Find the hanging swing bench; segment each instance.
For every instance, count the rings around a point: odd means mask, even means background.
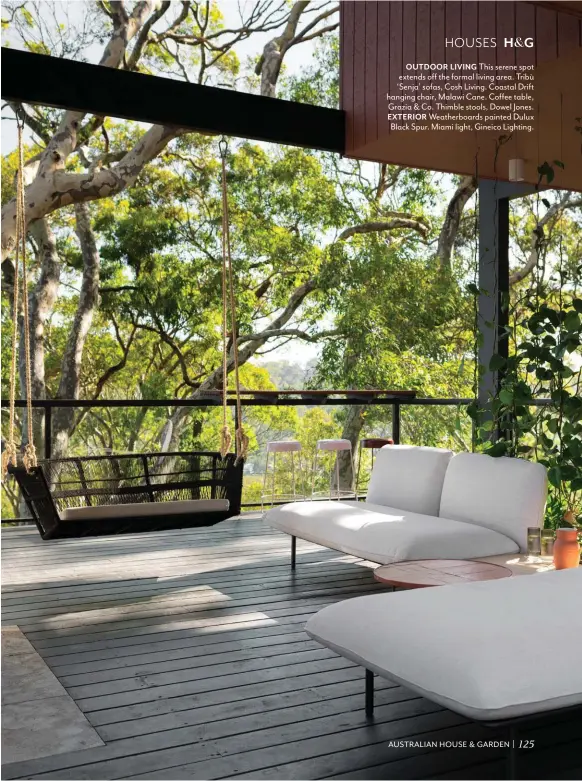
[[[235,302],[230,242],[226,171],[227,145],[224,137],[219,144],[222,166],[222,316],[223,362],[221,443],[219,452],[168,452],[75,457],[37,461],[33,440],[29,341],[27,304],[26,231],[24,202],[22,126],[18,123],[19,168],[17,177],[15,271],[13,310],[15,320],[19,310],[20,272],[22,276],[27,413],[27,443],[20,459],[15,442],[15,397],[17,357],[16,332],[14,327],[10,379],[10,416],[8,441],[2,456],[2,474],[10,473],[15,477],[31,515],[43,539],[143,531],[211,525],[240,513],[244,462],[248,448],[248,439],[242,427]],[[227,399],[229,315],[232,341],[232,359],[236,388],[237,429],[235,433],[235,453],[229,453],[232,440],[228,423]]]
[[[29,469],[22,465],[10,466],[10,471],[15,477],[34,521],[43,539],[132,532],[212,525],[240,513],[243,464],[234,454],[226,454],[224,458],[218,452],[170,452],[78,457],[46,460]]]

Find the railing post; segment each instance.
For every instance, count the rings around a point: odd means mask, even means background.
[[[44,417],[44,459],[51,459],[52,449],[52,405],[48,404],[45,408]]]
[[[241,425],[241,421],[239,419],[238,412],[238,408],[236,404],[234,406],[234,423],[235,431],[237,431]]]
[[[400,444],[400,432],[401,428],[400,407],[400,402],[394,402],[392,406],[392,437],[394,441],[394,444]]]

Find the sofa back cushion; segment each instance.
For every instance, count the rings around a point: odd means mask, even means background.
[[[367,502],[423,514],[438,516],[444,479],[448,464],[453,455],[452,451],[442,449],[404,445],[387,445],[377,452],[367,497]]]
[[[454,520],[462,521],[486,527],[503,534],[515,541],[523,552],[527,549],[527,527],[539,526],[542,522],[547,494],[547,478],[545,468],[539,464],[515,458],[495,458],[482,454],[463,453],[455,455],[449,464],[444,482],[439,516]]]

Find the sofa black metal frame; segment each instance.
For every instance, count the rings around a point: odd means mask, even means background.
[[[28,472],[23,466],[9,468],[22,492],[22,496],[43,539],[149,531],[163,529],[212,525],[240,513],[243,472],[243,461],[236,462],[235,454],[229,454],[223,459],[218,452],[190,452],[148,453],[75,457],[45,460]],[[180,513],[171,512],[153,515],[145,511],[146,505],[151,512],[151,503],[183,502]],[[128,515],[120,512],[135,504],[144,506],[144,512]],[[82,517],[83,513],[74,513],[81,508],[91,508],[90,517]],[[116,518],[115,507],[121,509]]]

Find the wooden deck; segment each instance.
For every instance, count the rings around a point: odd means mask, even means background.
[[[289,568],[289,538],[248,517],[205,529],[44,542],[32,528],[3,529],[3,622],[18,625],[101,736],[104,746],[4,766],[2,778],[115,779],[138,778],[163,779],[313,779],[504,778],[504,750],[488,748],[445,749],[417,745],[395,748],[388,741],[473,741],[504,738],[385,681],[378,681],[375,723],[366,723],[363,708],[363,670],[310,640],[302,629],[308,616],[331,602],[381,590],[366,563],[299,541],[297,573]],[[522,778],[582,778],[580,723],[565,722],[522,735],[537,746],[522,757]],[[580,649],[564,649],[565,658],[546,662],[575,664]]]

